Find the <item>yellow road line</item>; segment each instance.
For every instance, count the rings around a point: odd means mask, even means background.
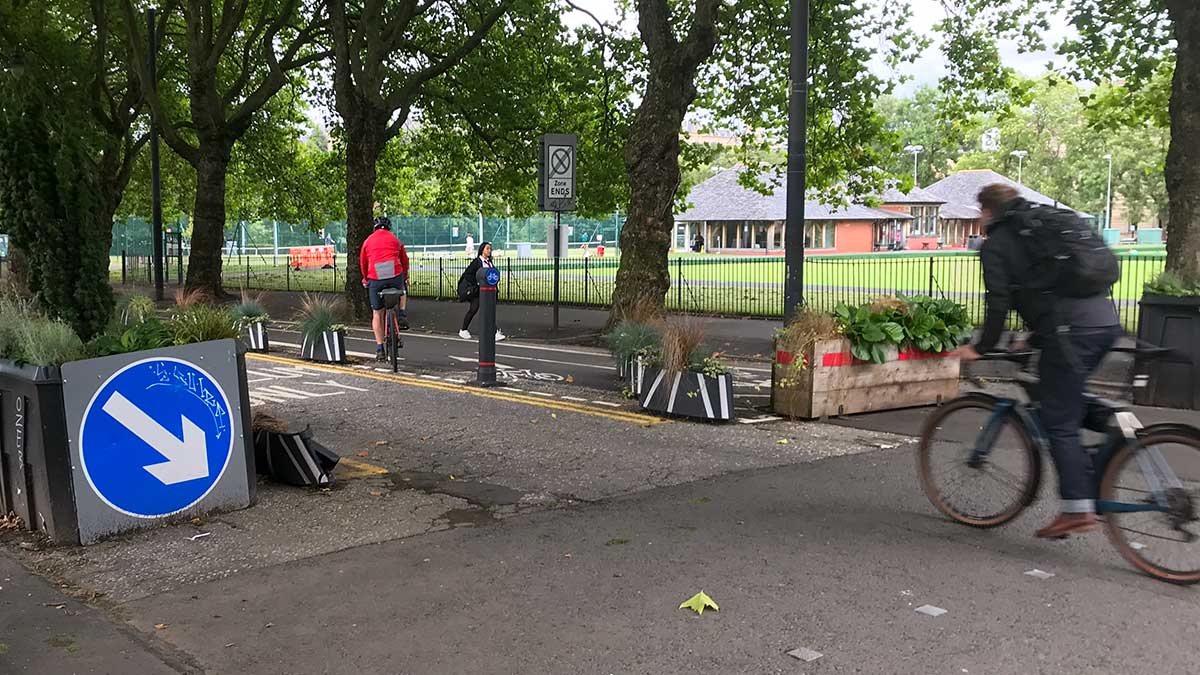
[[[371,464],[346,457],[342,457],[339,461],[337,475],[341,479],[353,479],[374,476],[385,475],[390,473],[387,469]],[[342,471],[343,466],[349,470]]]
[[[633,412],[610,409],[602,409],[555,399],[543,398],[508,392],[498,389],[489,389],[418,378],[413,376],[374,372],[325,364],[320,364],[264,354],[248,353],[246,358],[273,363],[301,367],[319,371],[340,374],[360,378],[456,393],[549,409],[559,411],[572,412],[647,426],[667,422],[664,418]]]

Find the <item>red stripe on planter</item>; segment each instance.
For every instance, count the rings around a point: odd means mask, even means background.
[[[823,355],[822,366],[827,367],[833,367],[865,364],[870,363],[856,358],[849,352],[836,352]],[[898,353],[898,360],[902,361],[946,358],[951,353],[927,353],[912,349],[908,349]]]

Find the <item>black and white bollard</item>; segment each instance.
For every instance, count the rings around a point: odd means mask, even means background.
[[[484,267],[477,272],[477,279],[480,289],[480,306],[482,318],[482,324],[479,336],[479,346],[478,385],[485,387],[497,386],[495,355],[496,314],[498,287],[500,272],[496,267]]]

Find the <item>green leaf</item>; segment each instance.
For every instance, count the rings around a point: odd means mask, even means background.
[[[679,605],[679,609],[690,609],[694,611],[699,615],[702,615],[705,609],[710,608],[715,611],[719,611],[719,606],[705,592],[701,591]]]
[[[876,344],[871,346],[870,351],[871,361],[878,364],[886,363],[886,354],[882,346]]]
[[[873,343],[882,342],[886,336],[883,327],[877,324],[868,324],[863,328],[862,335],[862,339],[868,342]]]
[[[898,344],[904,339],[904,329],[898,324],[893,322],[890,322],[882,324],[881,328],[891,342]]]
[[[872,352],[869,346],[856,342],[852,342],[851,347],[851,355],[862,361],[872,361],[873,359]]]

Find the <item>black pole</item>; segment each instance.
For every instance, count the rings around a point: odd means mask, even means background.
[[[790,0],[791,30],[791,51],[789,69],[789,82],[788,173],[786,200],[785,253],[786,275],[784,290],[784,318],[789,320],[803,304],[804,235],[805,231],[804,206],[806,190],[806,136],[809,0]]]
[[[497,285],[499,278],[499,271],[495,268],[482,267],[477,273],[477,279],[480,289],[480,307],[482,318],[482,325],[479,337],[479,358],[477,384],[484,387],[496,386],[495,342],[496,326]],[[493,278],[488,278],[489,272]]]
[[[155,292],[155,299],[160,301],[164,299],[164,257],[161,197],[158,121],[151,107],[151,129],[150,142],[152,219],[153,273]],[[156,9],[152,7],[147,11],[148,35],[148,66],[152,87],[157,88],[156,43],[156,29],[155,25]]]
[[[560,249],[561,237],[561,229],[560,212],[555,211],[555,222],[553,232],[553,241],[550,248],[553,255],[553,330],[556,334],[559,329],[560,277],[560,258],[563,253]]]

